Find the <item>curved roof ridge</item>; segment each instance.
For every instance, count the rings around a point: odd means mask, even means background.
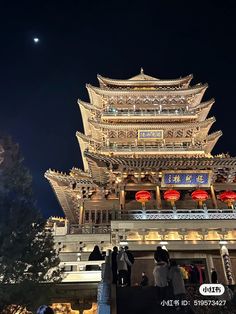
[[[84,141],[89,142],[89,141],[99,143],[100,145],[100,141],[96,140],[96,139],[91,137],[91,136],[86,135],[83,133],[79,131],[77,131],[76,134],[77,139],[80,138]]]
[[[210,100],[202,102],[198,105],[194,107],[191,107],[191,110],[198,109],[203,109],[214,104],[215,103],[215,99],[213,98],[210,99]]]
[[[215,131],[210,134],[207,136],[207,140],[211,140],[210,141],[215,139],[218,138],[223,135],[223,132],[220,130],[216,131]]]
[[[70,170],[69,174],[70,176],[79,178],[79,177],[83,178],[92,179],[91,175],[87,172],[86,172],[79,168],[75,167],[74,167]]]
[[[168,85],[175,84],[177,85],[187,83],[189,84],[193,77],[192,73],[184,77],[182,77],[171,79],[161,79],[150,76],[143,73],[141,73],[137,75],[127,79],[114,79],[106,77],[103,76],[98,74],[97,77],[99,82],[103,85],[125,85],[129,85],[129,84],[133,85],[136,83],[147,83],[149,82],[152,86],[154,82],[156,85]]]

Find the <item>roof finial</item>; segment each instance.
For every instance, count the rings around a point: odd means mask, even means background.
[[[142,67],[140,69],[140,74],[144,74],[144,71]]]

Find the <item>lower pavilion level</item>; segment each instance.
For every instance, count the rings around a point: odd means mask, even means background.
[[[158,245],[162,245],[168,250],[170,257],[176,259],[179,265],[196,265],[202,268],[204,272],[206,282],[210,282],[211,271],[214,267],[218,274],[218,278],[220,283],[231,285],[235,284],[236,268],[236,229],[234,220],[236,216],[235,209],[228,210],[227,213],[216,213],[212,210],[191,214],[186,218],[187,213],[172,213],[162,214],[162,218],[154,219],[156,215],[160,214],[147,211],[140,211],[127,219],[121,219],[111,220],[109,224],[97,225],[85,224],[81,226],[71,225],[67,220],[55,218],[51,218],[49,222],[53,228],[56,246],[61,248],[60,255],[61,263],[67,265],[69,279],[73,281],[72,272],[77,270],[88,261],[88,257],[93,249],[94,245],[98,245],[103,252],[115,246],[128,245],[135,257],[135,262],[133,266],[132,279],[132,284],[139,283],[142,271],[145,271],[152,282],[154,263],[153,255],[155,250]],[[99,281],[99,278],[94,278],[95,281]],[[92,281],[93,279],[87,277],[87,279]]]

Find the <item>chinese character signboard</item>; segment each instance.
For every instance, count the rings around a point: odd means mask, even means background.
[[[199,187],[197,186],[205,187],[209,187],[211,183],[212,172],[210,171],[206,171],[200,170],[198,171],[184,170],[182,171],[163,171],[162,176],[162,181],[161,186],[164,187],[169,187],[173,186],[180,187]]]
[[[154,139],[159,140],[163,139],[163,130],[138,130],[138,139],[141,140],[145,140]]]

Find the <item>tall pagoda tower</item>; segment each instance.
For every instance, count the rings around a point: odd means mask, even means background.
[[[236,232],[233,227],[236,216],[232,200],[225,204],[219,194],[226,190],[236,190],[236,159],[224,154],[213,157],[211,152],[222,133],[221,131],[210,133],[210,128],[215,121],[215,117],[207,117],[215,99],[202,101],[208,84],[199,84],[191,86],[192,75],[175,79],[162,80],[145,74],[141,68],[141,73],[127,80],[110,79],[98,75],[99,87],[87,85],[90,102],[78,101],[83,121],[84,133],[77,131],[76,135],[80,146],[84,169],[73,168],[68,175],[54,170],[46,171],[45,176],[49,181],[57,197],[70,224],[79,229],[88,224],[99,227],[111,225],[112,243],[117,244],[121,239],[145,243],[149,240],[195,241],[211,240],[219,246],[219,241],[227,239],[236,240]],[[148,192],[151,198],[143,207],[134,197],[139,190]],[[176,190],[181,194],[171,202],[166,192]],[[193,200],[192,193],[198,191],[198,203]]]

